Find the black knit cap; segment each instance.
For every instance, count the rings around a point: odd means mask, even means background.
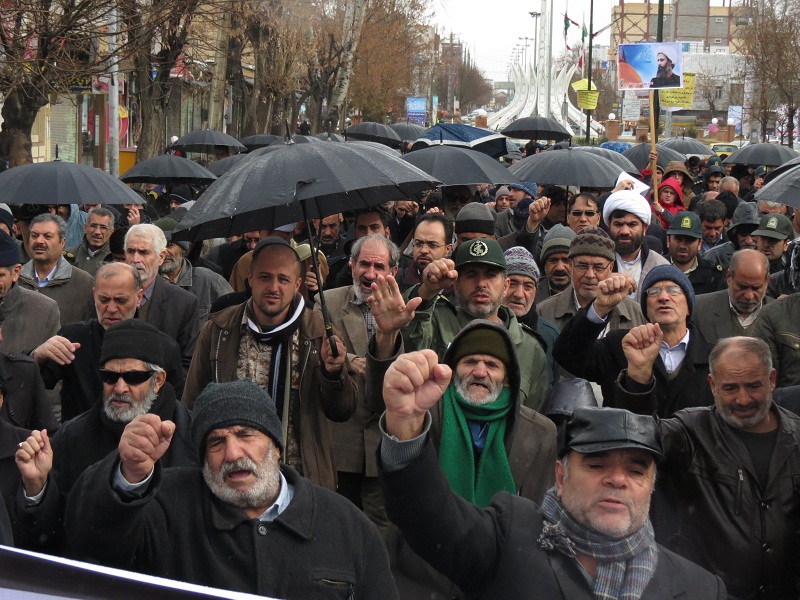
[[[142,320],[134,318],[122,321],[113,325],[106,330],[101,351],[100,366],[103,367],[107,361],[114,359],[138,359],[142,361],[164,367],[164,360],[160,333],[158,329]]]
[[[12,267],[21,263],[19,246],[16,240],[0,229],[0,267]]]
[[[205,444],[208,434],[216,429],[238,426],[245,426],[254,428],[269,436],[278,447],[283,450],[282,426],[272,399],[265,391],[248,379],[222,383],[209,383],[195,401],[191,429],[191,437],[200,454],[201,461],[205,460]]]

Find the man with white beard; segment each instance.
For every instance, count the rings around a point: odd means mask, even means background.
[[[30,437],[19,445],[15,458],[21,474],[23,493],[18,495],[17,508],[19,527],[18,544],[51,553],[63,553],[66,549],[63,533],[63,511],[73,486],[84,470],[116,449],[125,426],[140,415],[153,414],[175,423],[173,442],[165,458],[166,466],[189,466],[197,464],[197,457],[189,434],[190,418],[188,410],[177,400],[171,385],[166,382],[161,336],[156,328],[138,319],[128,319],[108,328],[105,333],[100,360],[100,377],[103,383],[102,395],[89,410],[63,424],[51,441],[46,430],[32,432]]]
[[[126,427],[119,444],[119,450],[86,471],[76,485],[67,509],[67,533],[72,544],[95,560],[110,565],[203,585],[289,600],[342,597],[370,600],[393,600],[397,598],[384,545],[378,531],[361,512],[343,497],[315,485],[279,460],[284,447],[282,425],[271,397],[249,379],[224,383],[210,383],[196,399],[190,434],[204,466],[186,469],[163,469],[163,456],[175,442],[175,424],[154,414],[140,415]]]

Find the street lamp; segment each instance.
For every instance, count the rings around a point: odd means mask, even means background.
[[[608,120],[610,121],[614,121],[616,118],[616,114],[612,112],[608,114]]]
[[[525,42],[524,46],[523,47],[523,70],[526,66],[526,53],[528,45],[528,41],[533,41],[534,38],[524,37],[519,37],[520,40],[524,40]]]

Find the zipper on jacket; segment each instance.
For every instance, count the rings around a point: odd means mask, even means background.
[[[355,589],[354,584],[344,581],[340,581],[334,580],[327,578],[323,578],[319,580],[329,585],[340,586],[348,585],[348,593],[347,600],[355,600]]]
[[[738,468],[738,481],[735,500],[735,514],[739,515],[741,511],[741,502],[744,483],[744,479],[743,472],[742,468]]]

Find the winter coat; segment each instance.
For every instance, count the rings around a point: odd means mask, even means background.
[[[3,307],[5,314],[5,318],[2,324],[2,342],[0,342],[0,350],[7,353],[16,352],[27,353],[57,333],[60,326],[60,313],[58,305],[53,299],[15,284],[2,298]]]
[[[94,285],[94,278],[86,272],[71,265],[65,258],[61,255],[54,274],[46,286],[39,288],[36,283],[34,275],[34,260],[29,261],[23,265],[19,278],[19,285],[44,295],[56,301],[59,307],[60,315],[60,325],[84,320],[87,316],[88,307],[92,304],[92,293]]]

